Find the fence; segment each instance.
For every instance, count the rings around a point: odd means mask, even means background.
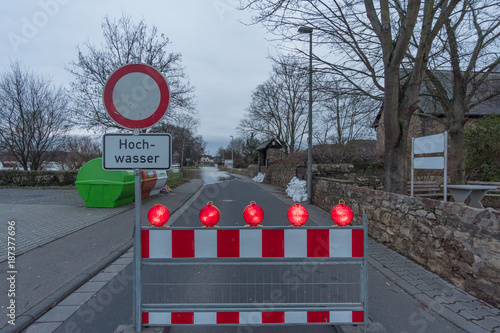
[[[339,227],[249,227],[193,228],[142,228],[142,263],[141,276],[142,300],[139,309],[142,313],[142,325],[149,326],[194,325],[334,324],[361,324],[367,321],[367,262],[365,254],[365,247],[367,236],[367,218],[365,214],[363,226]]]

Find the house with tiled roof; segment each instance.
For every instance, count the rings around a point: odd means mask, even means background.
[[[446,131],[445,126],[428,115],[441,119],[445,117],[445,112],[437,99],[429,94],[427,87],[423,83],[419,102],[418,109],[412,116],[410,123],[408,137],[411,144],[411,137],[418,137],[436,134]],[[500,70],[490,74],[487,81],[478,89],[478,93],[474,96],[468,104],[472,106],[465,114],[467,122],[465,126],[471,126],[474,122],[474,120],[489,115],[500,114]],[[372,125],[376,130],[377,143],[376,147],[377,151],[384,152],[384,143],[383,108],[381,108]],[[435,73],[443,84],[448,96],[452,97],[452,75],[451,71],[440,71]],[[479,101],[488,98],[481,102]]]

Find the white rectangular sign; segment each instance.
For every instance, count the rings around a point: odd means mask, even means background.
[[[414,138],[414,154],[438,153],[444,152],[445,138],[444,132],[440,134],[434,135]]]
[[[426,157],[414,158],[414,169],[432,169],[436,170],[440,169],[444,169],[444,157],[442,156],[438,156],[434,157]]]
[[[139,135],[127,134],[105,134],[103,137],[103,169],[108,170],[131,170],[135,169],[148,170],[165,170],[170,169],[172,157],[171,138],[170,134],[143,134]]]

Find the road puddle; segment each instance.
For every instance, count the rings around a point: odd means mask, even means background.
[[[217,168],[213,167],[202,167],[201,169],[200,167],[201,173],[201,178],[205,183],[206,184],[213,184],[232,179],[233,177],[226,172],[220,171]]]

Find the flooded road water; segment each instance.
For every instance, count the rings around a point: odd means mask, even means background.
[[[202,167],[201,169],[200,167],[201,173],[201,179],[204,180],[205,184],[214,184],[222,181],[229,180],[234,177],[230,176],[227,172],[224,172],[219,170],[215,167]]]
[[[183,177],[193,179],[202,179],[205,184],[214,184],[223,181],[229,180],[233,178],[226,172],[218,170],[218,168],[214,167],[201,167],[198,169],[185,169],[183,172]]]

